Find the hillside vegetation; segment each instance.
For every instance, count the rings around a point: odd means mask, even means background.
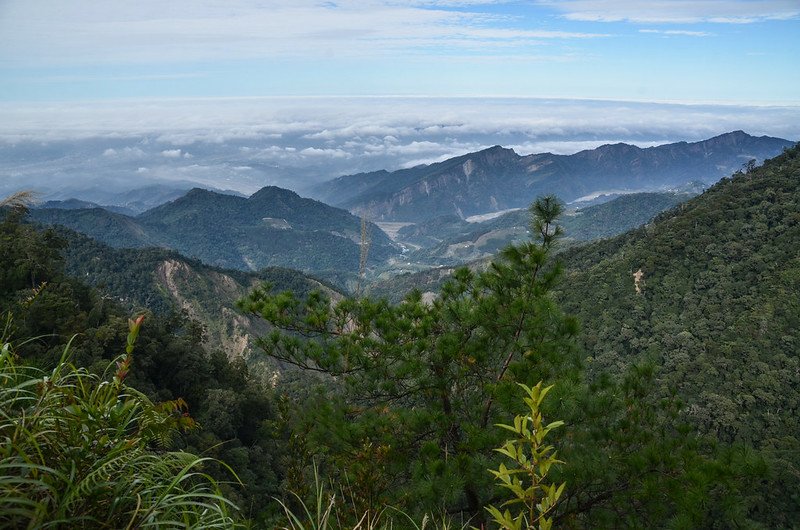
[[[267,268],[254,272],[214,268],[194,259],[187,258],[174,251],[159,248],[127,249],[112,248],[81,234],[62,228],[56,231],[66,244],[63,254],[65,271],[68,275],[79,278],[132,311],[148,310],[160,315],[166,315],[173,311],[180,311],[203,326],[203,344],[213,350],[222,350],[229,358],[248,357],[252,350],[254,337],[267,331],[267,327],[261,322],[238,311],[234,304],[248,292],[263,282],[269,282],[279,289],[288,289],[303,294],[315,289],[328,290],[332,296],[337,296],[332,288],[293,269]]]
[[[761,488],[774,492],[760,517],[771,527],[791,527],[800,509],[799,413],[800,360],[798,356],[800,307],[800,148],[796,147],[748,172],[739,172],[712,187],[702,195],[656,217],[652,223],[616,237],[565,250],[559,255],[567,272],[556,296],[565,311],[576,316],[582,327],[577,343],[591,379],[601,380],[607,374],[620,374],[645,361],[656,367],[652,390],[664,400],[676,395],[685,405],[679,416],[697,432],[723,444],[744,444],[759,449],[771,462],[772,476]],[[453,268],[444,268],[416,275],[400,276],[386,282],[378,291],[394,297],[415,287],[434,292],[452,275]]]
[[[413,291],[398,305],[375,299],[347,299],[333,305],[323,294],[301,299],[290,294],[258,289],[242,305],[284,331],[271,332],[259,343],[266,354],[310,372],[329,376],[307,396],[292,396],[299,411],[294,429],[306,433],[297,450],[322,463],[329,480],[343,488],[348,497],[338,509],[349,515],[348,524],[354,526],[360,513],[378,513],[386,503],[395,505],[420,519],[427,513],[446,513],[462,524],[483,524],[486,506],[503,498],[485,471],[495,468],[514,494],[525,498],[525,490],[506,473],[493,449],[503,445],[504,433],[489,428],[520,411],[515,382],[530,385],[541,379],[554,385],[552,402],[543,409],[547,417],[562,419],[565,427],[548,436],[564,462],[550,470],[554,483],[567,483],[552,516],[555,525],[574,528],[659,527],[712,527],[773,521],[774,514],[760,511],[760,501],[780,490],[780,482],[769,482],[764,458],[752,449],[723,442],[691,429],[678,396],[664,398],[653,391],[654,365],[640,362],[614,372],[586,367],[584,353],[574,347],[578,329],[576,320],[560,311],[553,295],[563,270],[551,257],[559,231],[553,223],[561,208],[551,196],[536,202],[531,230],[536,240],[507,248],[482,272],[459,269],[430,300]],[[519,414],[511,430],[525,435]],[[518,452],[506,449],[506,455],[524,461]]]
[[[48,503],[40,496],[34,502],[43,502],[41,509],[31,505],[39,525],[76,514],[71,507],[93,506],[88,519],[64,524],[65,528],[102,528],[91,521],[105,521],[113,528],[118,527],[107,491],[122,491],[119,509],[128,514],[125,524],[134,519],[139,473],[152,473],[143,486],[169,493],[168,482],[182,467],[196,461],[190,454],[201,454],[206,459],[199,463],[202,473],[214,479],[223,495],[241,507],[240,516],[253,520],[269,515],[272,497],[280,494],[283,450],[282,433],[273,427],[280,415],[271,390],[260,377],[252,375],[242,359],[229,359],[222,351],[204,347],[202,324],[167,308],[145,312],[132,357],[124,361],[125,384],[131,389],[108,395],[107,376],[121,370],[120,357],[128,346],[130,308],[65,273],[62,254],[67,241],[52,230],[41,230],[23,222],[23,210],[0,210],[0,306],[2,349],[0,353],[0,390],[10,395],[45,378],[44,388],[52,391],[36,412],[4,401],[4,419],[30,414],[30,436],[40,444],[52,437],[47,417],[69,431],[38,455],[52,474],[41,483],[41,495],[48,496],[47,487],[58,493],[66,476],[85,473],[84,466],[103,465],[104,480],[97,489],[81,488],[65,492],[64,505]],[[149,409],[156,417],[177,418],[188,412],[202,428],[177,432],[163,445],[155,447],[153,435],[129,437],[129,431]],[[0,478],[0,503],[17,501],[19,484],[38,485],[27,475],[11,472]],[[4,444],[0,452],[3,466],[15,465],[18,458],[32,458],[35,445]],[[14,440],[22,423],[0,424],[3,440]],[[139,286],[134,259],[132,271],[119,280],[121,285]],[[105,449],[127,448],[140,453],[120,454],[107,463]],[[161,467],[145,467],[157,454],[163,461]],[[166,517],[180,516],[182,508],[177,501],[173,512],[165,511]],[[235,512],[224,507],[199,518]],[[108,475],[109,469],[125,470],[130,477]],[[176,460],[164,451],[178,451],[187,455]],[[154,515],[148,524],[166,524],[165,519]],[[10,523],[12,528],[23,526],[25,516]],[[185,524],[198,519],[186,511]],[[108,429],[106,439],[98,429]],[[205,492],[216,492],[216,485]]]
[[[568,272],[559,297],[565,309],[582,321],[581,345],[592,367],[617,372],[642,359],[651,359],[659,365],[657,391],[664,396],[676,393],[688,404],[683,416],[699,431],[725,442],[750,442],[774,457],[779,464],[774,467],[786,493],[772,502],[796,514],[800,503],[800,344],[800,147],[795,147],[751,172],[735,174],[679,208],[662,215],[654,223],[616,238],[568,251],[563,257]],[[790,519],[777,519],[778,526],[791,526]],[[634,274],[641,272],[637,293]]]
[[[138,527],[162,527],[180,520],[185,528],[237,528],[236,506],[225,498],[217,482],[201,469],[212,459],[198,457],[186,451],[170,451],[173,439],[195,428],[197,424],[185,413],[186,403],[180,399],[157,404],[124,383],[130,367],[135,341],[143,321],[141,317],[130,321],[127,352],[107,367],[110,373],[99,376],[69,363],[69,345],[65,346],[64,354],[52,370],[39,370],[18,363],[15,350],[5,336],[0,337],[0,430],[4,441],[0,456],[3,474],[0,478],[0,526],[7,528],[32,528],[55,527],[76,529]]]

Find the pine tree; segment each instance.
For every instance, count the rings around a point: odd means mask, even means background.
[[[398,305],[366,298],[346,299],[334,304],[319,292],[301,300],[290,292],[272,293],[268,287],[255,290],[241,305],[276,326],[276,331],[259,341],[265,353],[283,362],[331,377],[309,411],[316,412],[309,422],[310,437],[317,440],[319,453],[325,453],[365,510],[375,509],[387,502],[430,512],[441,510],[464,513],[479,523],[494,489],[486,470],[494,459],[492,451],[503,437],[492,424],[518,412],[517,382],[532,384],[546,378],[569,349],[577,328],[575,321],[561,314],[549,294],[561,275],[561,267],[552,261],[551,252],[559,231],[555,223],[561,208],[554,196],[538,200],[531,208],[535,241],[507,248],[487,270],[476,272],[461,268],[432,301],[416,290]]]

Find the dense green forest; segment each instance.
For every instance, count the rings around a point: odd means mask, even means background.
[[[296,270],[272,267],[253,272],[211,267],[195,259],[186,258],[174,251],[155,247],[140,249],[113,248],[83,235],[62,227],[56,227],[56,234],[67,242],[63,252],[65,271],[69,276],[80,278],[132,311],[146,309],[161,315],[179,309],[203,326],[205,347],[212,349],[221,349],[230,357],[242,355],[247,357],[252,349],[252,338],[267,331],[268,327],[262,321],[237,313],[235,306],[237,301],[262,282],[269,282],[277,288],[291,290],[301,295],[317,289],[329,290],[332,295],[336,295],[334,288],[323,281],[311,278]]]
[[[768,526],[787,527],[797,518],[800,490],[798,456],[798,387],[797,326],[800,315],[797,284],[800,242],[797,223],[800,172],[797,147],[759,167],[723,180],[702,195],[658,217],[650,224],[615,238],[565,250],[559,256],[568,272],[554,294],[566,312],[576,315],[582,327],[576,343],[591,382],[612,374],[620,374],[642,361],[654,366],[653,393],[665,399],[675,396],[684,404],[679,417],[697,432],[723,443],[756,447],[771,463],[771,478],[761,491],[771,491]],[[423,274],[397,277],[381,286],[378,292],[395,297],[413,287],[435,292],[454,270],[445,268]],[[638,270],[640,295],[635,290]]]
[[[520,413],[516,384],[544,380],[555,386],[543,412],[566,423],[550,439],[564,463],[551,473],[555,481],[567,484],[552,520],[562,527],[674,526],[683,527],[724,527],[768,521],[772,514],[760,513],[768,467],[762,456],[743,444],[727,444],[699,434],[686,423],[678,396],[663,397],[652,391],[656,375],[654,364],[636,363],[619,372],[587,373],[581,350],[576,347],[577,321],[563,314],[554,303],[553,291],[563,271],[551,256],[559,230],[552,223],[560,208],[553,198],[536,205],[537,220],[530,229],[540,241],[507,248],[484,272],[459,269],[432,301],[425,302],[416,290],[397,306],[383,301],[347,299],[333,306],[322,296],[301,300],[290,294],[255,291],[243,305],[288,332],[274,331],[261,343],[266,353],[307,370],[327,374],[333,378],[315,392],[300,416],[308,458],[316,458],[336,483],[347,485],[356,509],[349,522],[354,525],[360,513],[375,513],[389,503],[420,519],[425,514],[447,515],[460,524],[477,525],[487,522],[484,506],[503,501],[486,470],[498,466],[497,449],[508,434],[490,427]]]
[[[213,459],[197,463],[204,475],[189,485],[222,496],[213,497],[216,513],[259,527],[314,528],[421,528],[424,521],[436,527],[569,528],[790,528],[800,518],[798,337],[800,277],[800,148],[795,148],[751,171],[740,173],[629,234],[560,252],[562,207],[553,196],[537,201],[531,209],[530,241],[506,248],[485,269],[458,269],[430,298],[412,290],[400,304],[372,298],[345,298],[285,271],[267,271],[255,279],[272,279],[242,300],[239,308],[268,323],[258,343],[263,354],[285,368],[277,380],[253,373],[241,358],[232,360],[203,341],[204,328],[154,285],[136,280],[170,257],[162,249],[123,254],[70,234],[27,224],[24,208],[4,209],[0,228],[0,313],[5,315],[3,374],[59,368],[68,341],[69,362],[86,370],[88,388],[108,388],[118,378],[141,394],[130,410],[159,410],[164,416],[185,418],[167,444],[156,437],[137,439],[142,451],[163,454],[180,451]],[[0,502],[16,502],[21,482],[1,476]],[[129,321],[131,302],[155,307],[142,320]],[[5,418],[29,413],[27,402],[3,404]],[[92,287],[79,280],[92,267],[108,278]],[[18,446],[4,445],[3,464],[18,458]],[[75,410],[55,394],[53,409]],[[98,403],[130,403],[120,393]],[[58,463],[83,462],[70,453],[58,457]],[[90,507],[107,506],[93,489]],[[239,285],[254,286],[254,278],[243,273]],[[188,263],[207,274],[223,274],[196,263]],[[3,437],[15,428],[8,422],[0,424]],[[102,456],[89,444],[82,454]],[[67,414],[65,426],[83,419]],[[46,509],[37,517],[57,517]]]
[[[569,271],[560,290],[560,302],[583,323],[580,343],[593,371],[620,372],[632,363],[647,359],[660,366],[653,390],[663,397],[677,393],[686,404],[682,417],[698,431],[725,443],[750,443],[775,461],[774,491],[783,491],[770,500],[774,525],[787,527],[796,522],[800,499],[800,336],[800,150],[796,147],[758,168],[723,180],[701,196],[657,218],[654,223],[614,239],[567,251],[563,257]],[[639,294],[633,276],[640,270]]]

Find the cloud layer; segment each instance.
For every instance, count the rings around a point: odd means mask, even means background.
[[[800,139],[800,107],[692,105],[580,100],[453,98],[252,98],[242,99],[117,102],[63,106],[0,105],[0,170],[5,176],[0,192],[35,185],[47,190],[106,187],[106,182],[132,187],[149,182],[188,182],[249,193],[269,183],[300,190],[311,184],[345,174],[426,164],[498,144],[525,154],[546,151],[565,154],[620,141],[646,146],[682,140],[696,141],[741,128],[751,134]]]

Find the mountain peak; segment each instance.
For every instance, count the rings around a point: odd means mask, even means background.
[[[638,146],[621,142],[611,144],[605,144],[600,146],[595,149],[595,151],[618,152],[616,153],[622,152],[642,150]]]
[[[208,197],[209,196],[217,195],[216,193],[210,190],[204,188],[198,187],[194,187],[187,192],[183,197],[188,198]]]
[[[250,196],[247,200],[256,201],[268,199],[283,198],[297,199],[301,197],[293,191],[275,186],[271,185],[262,188]]]
[[[462,158],[466,160],[481,160],[493,163],[498,163],[514,162],[521,157],[511,148],[505,148],[499,145],[493,146],[477,152],[464,155]]]
[[[511,148],[506,148],[502,146],[498,145],[493,146],[477,152],[473,154],[480,154],[484,153],[489,154],[496,154],[501,153],[508,154],[512,154],[516,155],[517,153]]]
[[[745,137],[749,138],[753,137],[742,130],[736,130],[717,136],[716,138],[729,136],[727,137]]]
[[[701,144],[724,145],[737,145],[756,138],[741,130],[736,130],[730,132],[724,133],[700,142]]]

